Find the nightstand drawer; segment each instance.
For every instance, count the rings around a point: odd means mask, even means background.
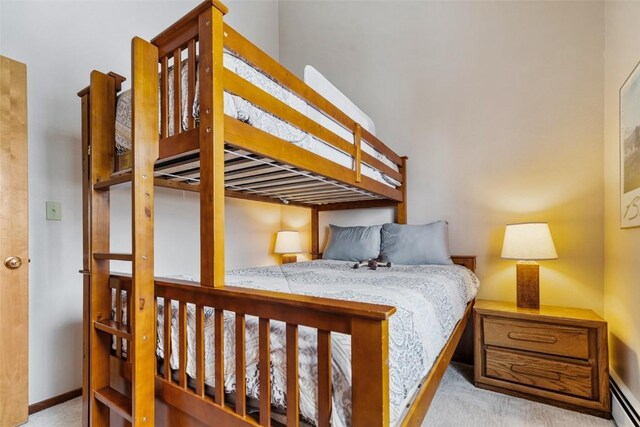
[[[593,376],[592,367],[587,364],[571,363],[539,357],[532,354],[527,354],[505,351],[493,348],[486,348],[486,376],[492,378],[533,387],[585,398],[593,398]]]
[[[485,317],[483,321],[483,328],[484,344],[509,348],[532,351],[587,360],[589,356],[589,336],[588,329],[547,324],[536,322],[531,322],[499,318]]]

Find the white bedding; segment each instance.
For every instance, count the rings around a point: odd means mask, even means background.
[[[479,286],[477,277],[466,268],[454,265],[396,266],[375,270],[362,269],[354,270],[348,262],[321,260],[317,261],[229,271],[225,277],[228,285],[383,304],[395,306],[398,311],[389,319],[389,376],[391,425],[396,425],[401,421],[406,409],[464,312],[467,302],[474,298]],[[351,342],[349,336],[332,333],[333,404],[332,426],[351,426]],[[316,333],[312,328],[299,327],[299,358],[300,412],[303,417],[315,424],[317,417],[317,366]],[[271,320],[272,405],[281,408],[286,408],[286,352],[285,324]],[[255,398],[259,397],[258,358],[258,322],[256,317],[246,316],[246,374],[247,396]],[[230,393],[235,390],[235,320],[233,313],[225,312],[225,391]],[[214,387],[214,332],[213,309],[205,309],[205,383]],[[195,378],[195,314],[193,306],[188,305],[188,356],[187,373]],[[163,358],[163,304],[158,305],[158,355]],[[178,354],[171,353],[171,368],[178,369]],[[172,346],[178,348],[178,331],[173,327]],[[172,306],[173,324],[177,322],[178,306],[175,302]]]
[[[353,160],[351,156],[270,114],[239,97],[224,92],[224,113],[251,125],[348,168],[353,168]],[[281,101],[333,131],[353,145],[353,134],[308,105],[305,101],[247,63],[230,53],[224,52],[224,66],[267,92]],[[119,154],[131,149],[131,91],[125,91],[118,97],[116,115],[116,149]],[[399,186],[399,182],[364,163],[361,172],[371,178],[391,186]],[[197,124],[199,101],[197,95],[192,111],[188,111],[186,96],[182,101],[182,127],[186,129],[188,116],[192,114]],[[385,156],[364,142],[361,149],[398,171],[397,166]],[[173,107],[173,70],[171,69],[168,76],[169,84],[168,104]],[[185,61],[181,73],[182,93],[186,93],[188,67]],[[169,135],[174,134],[173,123],[173,108],[169,108]],[[198,94],[198,84],[196,80],[196,94]]]
[[[304,82],[339,109],[367,130],[373,135],[375,135],[375,127],[371,118],[367,115],[358,107],[342,92],[336,87],[323,75],[311,65],[306,65],[304,69]],[[344,138],[349,139],[348,133],[345,135],[346,130],[332,120],[328,118],[318,111],[310,107],[307,114],[311,118],[325,127]]]

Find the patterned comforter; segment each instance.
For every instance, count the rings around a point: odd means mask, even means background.
[[[397,312],[389,319],[390,395],[390,425],[395,425],[401,420],[406,408],[463,314],[467,302],[474,298],[479,286],[478,278],[466,268],[454,265],[395,266],[374,271],[363,268],[355,270],[347,262],[322,260],[276,266],[229,271],[225,280],[228,285],[389,305],[396,306]],[[332,332],[332,355],[333,399],[332,426],[351,426],[351,337]],[[299,362],[300,414],[314,425],[317,418],[317,367],[316,330],[299,326]],[[271,352],[272,404],[280,408],[286,408],[286,344],[285,323],[271,320]],[[246,316],[246,368],[247,396],[259,398],[259,381],[258,318]],[[225,370],[225,392],[232,393],[235,389],[235,319],[233,313],[225,312],[224,338]],[[214,387],[214,330],[213,309],[205,309],[205,384]],[[195,378],[195,307],[188,304],[188,356],[187,373]],[[163,321],[164,305],[158,304],[158,355],[163,358]],[[171,307],[173,322],[177,322],[178,308],[177,303]],[[172,346],[178,346],[178,331],[173,327]],[[178,355],[172,352],[171,365],[175,370],[178,366]]]

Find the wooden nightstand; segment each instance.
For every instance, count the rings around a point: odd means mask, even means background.
[[[518,309],[515,303],[481,300],[477,300],[474,307],[474,380],[477,387],[483,388],[608,418],[611,412],[609,386],[607,335],[607,323],[591,310],[544,306],[539,309]]]

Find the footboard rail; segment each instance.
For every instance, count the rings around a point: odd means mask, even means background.
[[[156,378],[156,397],[206,424],[214,417],[222,425],[252,425],[269,426],[271,422],[270,321],[286,322],[286,366],[287,426],[299,426],[298,341],[298,327],[303,326],[317,329],[318,426],[330,426],[332,398],[331,333],[350,334],[352,349],[352,426],[388,426],[389,420],[388,318],[396,311],[395,307],[228,286],[221,288],[206,287],[194,282],[157,278],[155,282],[156,301],[163,299],[163,307],[171,307],[173,302],[177,302],[178,309],[177,322],[173,320],[171,310],[164,310],[163,343],[165,364]],[[245,397],[246,343],[246,316],[258,317],[259,353],[259,421],[248,415]],[[228,406],[224,395],[224,377],[224,312],[233,312],[235,319],[235,368],[236,402],[234,407]],[[205,309],[211,309],[214,317],[215,384],[213,400],[205,392]],[[187,374],[187,304],[195,305],[195,338],[196,359],[194,387]],[[127,292],[132,279],[125,275],[111,275],[111,286],[119,292]],[[177,354],[179,362],[176,376],[170,370],[169,356]],[[178,348],[171,341],[173,328],[177,328]],[[129,307],[120,303],[118,307]]]

